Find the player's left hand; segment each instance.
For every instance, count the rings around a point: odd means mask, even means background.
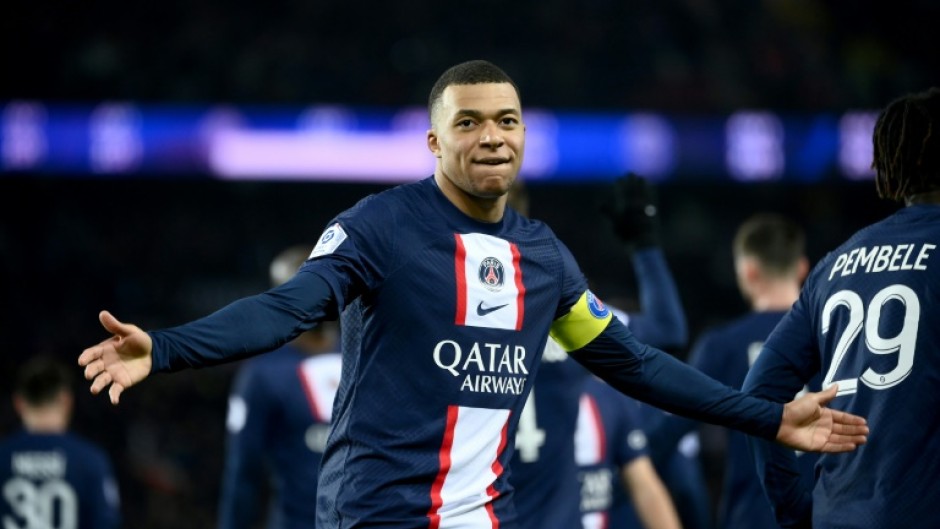
[[[832,385],[822,392],[808,393],[784,405],[783,419],[777,434],[777,441],[792,448],[808,452],[825,452],[834,453],[851,451],[865,442],[869,430],[865,418],[825,407],[837,394],[837,385]]]

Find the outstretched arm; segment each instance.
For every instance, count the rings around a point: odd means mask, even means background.
[[[264,293],[241,299],[204,318],[173,328],[146,333],[136,325],[122,323],[105,310],[99,315],[101,323],[112,336],[95,346],[84,350],[79,357],[79,365],[85,367],[85,378],[92,381],[91,392],[97,394],[107,387],[112,404],[117,404],[123,391],[147,377],[151,372],[173,371],[189,367],[202,367],[236,360],[271,350],[285,343],[322,320],[336,316],[336,303],[330,285],[317,274],[301,272],[288,282]]]
[[[607,316],[606,323],[588,311],[586,298],[582,298],[565,317],[559,318],[553,326],[552,335],[578,361],[621,392],[671,412],[708,422],[737,429],[749,434],[775,440],[793,448],[805,451],[828,452],[848,451],[865,442],[868,429],[864,418],[823,407],[835,394],[831,392],[809,393],[797,400],[784,405],[749,396],[722,384],[693,368],[659,350],[638,342],[620,322]],[[596,332],[592,330],[599,323],[589,323],[591,318],[605,324]]]

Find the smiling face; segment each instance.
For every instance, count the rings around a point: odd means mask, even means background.
[[[458,207],[466,212],[465,205],[486,205],[497,200],[501,208],[505,201],[504,197],[518,174],[524,154],[525,132],[518,95],[511,83],[481,83],[447,86],[432,113],[432,127],[427,136],[428,147],[437,158],[435,177],[442,190]]]

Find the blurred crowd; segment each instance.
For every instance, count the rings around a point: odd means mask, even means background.
[[[90,3],[57,3],[51,14],[47,4],[25,4],[5,17],[9,29],[3,34],[6,71],[19,73],[0,88],[0,99],[100,100],[109,99],[163,102],[304,103],[321,102],[380,106],[425,103],[427,89],[443,69],[460,60],[485,57],[505,67],[522,87],[528,106],[652,108],[676,112],[725,111],[740,108],[813,110],[879,107],[895,95],[937,83],[939,43],[935,27],[940,5],[930,0],[901,0],[894,2],[831,0],[668,0],[660,2],[525,0],[518,2],[363,2],[277,0],[266,3],[212,0],[141,3],[98,0]]]

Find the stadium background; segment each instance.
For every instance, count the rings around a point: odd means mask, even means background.
[[[0,101],[89,102],[117,100],[151,104],[265,104],[422,105],[432,82],[446,66],[469,58],[487,58],[505,67],[521,86],[525,107],[602,111],[646,109],[675,114],[730,112],[747,107],[807,113],[879,108],[896,95],[940,84],[936,2],[680,0],[651,3],[592,0],[575,7],[558,1],[460,4],[317,2],[168,2],[142,5],[100,0],[89,3],[22,4],[4,17]],[[0,382],[6,399],[14,369],[28,355],[51,352],[72,363],[82,348],[104,338],[95,316],[103,307],[146,328],[176,324],[205,314],[240,296],[267,288],[267,263],[279,249],[299,241],[313,242],[331,216],[384,184],[325,182],[222,182],[200,174],[92,176],[21,172],[0,173]],[[117,409],[79,388],[75,430],[105,445],[118,467],[126,528],[213,527],[220,479],[226,396],[236,365],[155,377],[127,394]],[[684,302],[692,334],[746,310],[732,277],[730,240],[738,223],[757,210],[790,213],[809,232],[808,249],[813,262],[855,230],[896,208],[875,198],[872,181],[848,182],[834,172],[816,182],[738,183],[721,177],[658,182],[663,224],[663,245]],[[603,297],[628,303],[635,291],[629,262],[596,207],[607,186],[604,182],[531,184],[532,216],[545,220],[571,248]],[[17,425],[9,405],[0,408],[0,434]]]

